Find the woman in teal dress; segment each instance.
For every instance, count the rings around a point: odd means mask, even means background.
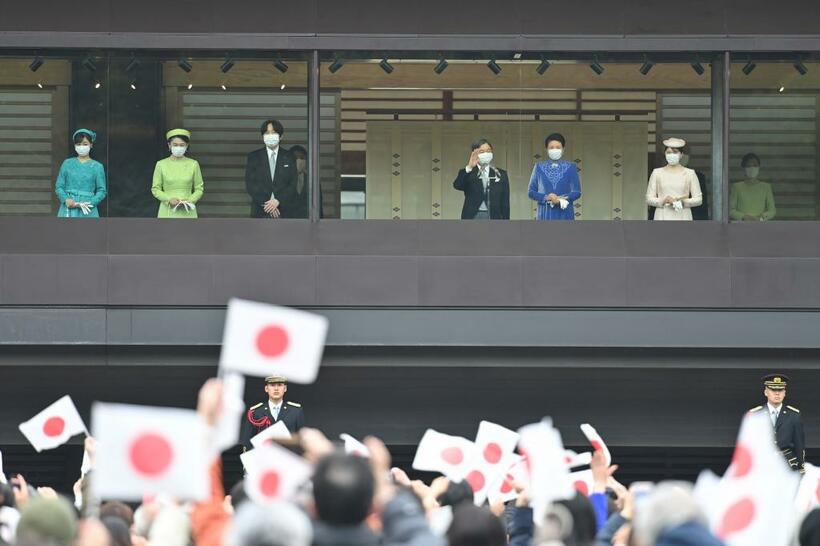
[[[170,156],[157,162],[155,168],[153,176],[152,193],[160,203],[158,214],[158,218],[197,218],[196,204],[204,194],[204,184],[199,163],[193,159],[185,157],[190,139],[191,133],[184,129],[172,129],[166,135]]]
[[[79,129],[73,133],[73,140],[77,156],[67,159],[62,163],[55,186],[55,192],[60,202],[58,216],[76,218],[99,217],[98,206],[105,198],[107,194],[105,172],[102,164],[90,157],[90,152],[96,139],[96,133],[88,129]]]

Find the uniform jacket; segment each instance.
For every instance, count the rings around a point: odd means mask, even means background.
[[[790,466],[795,470],[804,471],[805,455],[805,437],[799,409],[789,405],[783,404],[775,425],[775,431],[776,443],[778,447],[783,453]],[[751,412],[763,411],[764,413],[768,412],[768,407],[766,404],[752,408]]]
[[[283,402],[277,419],[274,419],[270,411],[268,399],[248,409],[243,417],[240,435],[240,442],[247,451],[252,448],[250,441],[252,437],[279,421],[283,422],[288,429],[292,434],[298,432],[304,425],[304,413],[301,405],[295,402],[287,401]]]

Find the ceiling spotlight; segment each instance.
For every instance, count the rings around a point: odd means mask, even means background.
[[[221,72],[223,73],[227,73],[234,67],[235,63],[233,59],[232,59],[230,55],[226,56],[225,60],[220,67]]]
[[[390,64],[387,58],[383,58],[379,63],[379,65],[384,72],[388,74],[392,73],[394,71],[394,67]]]
[[[779,93],[783,93],[785,89],[785,87],[781,85],[778,90]]]
[[[449,64],[447,60],[443,58],[441,58],[438,62],[433,69],[435,73],[439,75],[443,73],[447,68]]]
[[[95,62],[92,56],[89,55],[84,58],[81,65],[89,71],[92,72],[96,71],[97,67]]]
[[[180,57],[177,64],[178,64],[179,68],[186,72],[186,73],[190,73],[191,72],[193,67],[192,66],[190,62],[183,56],[181,57]]]
[[[605,70],[603,66],[599,63],[597,56],[594,56],[592,61],[589,66],[591,70],[597,74],[597,75],[601,75],[604,71]]]
[[[134,54],[133,53],[125,69],[129,73],[135,70],[140,66],[140,62]]]
[[[101,82],[98,80],[96,80],[93,85],[94,89],[100,89],[102,86]]]
[[[190,82],[187,86],[187,89],[190,90],[193,88],[193,84],[191,83]]]
[[[223,91],[227,91],[227,86],[225,84],[221,84],[220,87]]]
[[[43,83],[42,82],[38,82],[36,85],[39,89],[43,89],[44,87]]]
[[[36,72],[44,63],[43,59],[39,56],[38,56],[34,58],[34,59],[30,64],[28,69],[32,72]]]
[[[793,66],[798,73],[802,76],[806,75],[808,71],[807,67],[803,64],[801,60],[799,58],[794,62]]]
[[[540,63],[536,69],[536,71],[539,75],[543,75],[549,68],[551,66],[550,62],[546,59],[542,58]]]
[[[705,70],[698,57],[692,62],[691,61],[690,65],[696,74],[701,75],[705,74]]]
[[[502,70],[501,66],[497,64],[496,59],[492,59],[487,63],[487,67],[496,75],[500,74]]]
[[[343,67],[344,63],[344,61],[340,58],[335,58],[332,62],[328,68],[330,72],[335,74],[338,71]]]
[[[281,84],[280,89],[284,91],[286,88],[286,84],[282,83],[284,84]]]
[[[137,88],[137,81],[136,79],[132,79],[130,82],[130,88],[135,91]]]
[[[756,66],[750,59],[742,69],[742,72],[747,76],[751,74],[751,72],[755,70]]]
[[[645,76],[650,72],[653,67],[655,63],[648,58],[649,57],[644,56],[644,60],[639,70],[640,73]]]
[[[273,63],[275,67],[279,72],[283,73],[287,72],[288,68],[289,68],[287,64],[283,61],[280,59],[276,59]]]

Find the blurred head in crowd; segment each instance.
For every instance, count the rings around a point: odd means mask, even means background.
[[[707,521],[697,504],[692,493],[692,488],[691,484],[684,482],[667,481],[659,484],[653,488],[637,506],[635,516],[633,520],[633,541],[635,546],[652,546],[656,544],[662,535],[666,533],[665,540],[669,540],[669,534],[674,536],[678,528],[686,524],[683,535],[689,536],[706,530]],[[700,539],[709,540],[708,530]],[[704,546],[713,544],[713,542],[703,542]],[[687,544],[690,542],[682,542],[679,544]]]
[[[798,536],[800,546],[820,546],[820,508],[816,508],[806,515],[800,527]]]
[[[122,502],[118,501],[107,501],[100,506],[99,513],[99,518],[103,519],[107,517],[118,517],[124,521],[129,529],[134,525],[134,512],[129,506]]]
[[[60,497],[55,499],[35,498],[30,501],[22,512],[16,531],[18,544],[33,544],[42,543],[60,546],[73,544],[77,529],[77,523],[74,508],[66,499]]]
[[[100,518],[102,523],[110,534],[111,540],[110,542],[111,546],[131,546],[131,540],[130,527],[119,515],[111,515]]]
[[[244,503],[235,514],[233,521],[226,537],[225,546],[310,546],[312,539],[312,528],[308,517],[291,503],[277,502],[272,504],[264,506],[252,503]]]
[[[112,546],[111,536],[103,523],[96,519],[90,518],[86,518],[79,523],[78,537],[76,542],[76,546]]]
[[[323,458],[316,466],[313,479],[313,492],[316,515],[319,520],[329,524],[346,526],[359,524],[363,522],[371,510],[374,492],[374,479],[367,459],[361,457],[336,453]]]
[[[466,502],[472,505],[474,501],[474,495],[472,489],[469,484],[465,481],[455,483],[450,481],[446,490],[435,500],[442,506],[452,506],[454,507]]]
[[[453,519],[447,534],[449,546],[505,546],[507,542],[506,532],[503,523],[487,509],[474,506],[472,503],[462,503],[453,508]]]
[[[567,546],[585,546],[593,544],[597,530],[594,509],[586,496],[576,493],[572,499],[557,501],[555,505],[565,508],[569,514],[571,519],[571,531],[565,537],[564,541]]]

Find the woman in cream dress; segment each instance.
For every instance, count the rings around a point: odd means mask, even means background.
[[[661,168],[654,169],[649,179],[646,197],[646,201],[649,206],[655,207],[654,220],[693,220],[691,208],[702,205],[702,194],[699,182],[695,171],[680,165],[682,149],[686,144],[684,140],[677,138],[670,138],[663,141],[667,165]]]

